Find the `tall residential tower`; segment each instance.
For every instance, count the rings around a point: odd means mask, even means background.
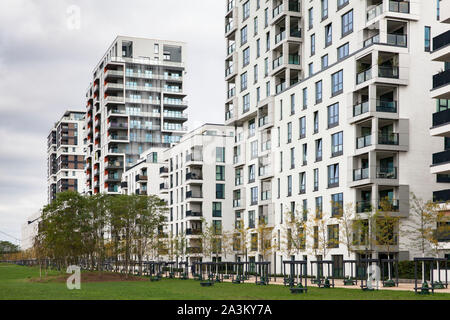
[[[183,43],[177,42],[118,36],[94,70],[92,83],[87,91],[86,132],[85,140],[86,146],[86,172],[87,178],[86,189],[89,194],[103,193],[116,194],[121,192],[120,187],[123,172],[138,161],[141,153],[152,147],[168,147],[173,143],[178,142],[186,129],[184,125],[188,118],[184,112],[187,107],[183,83],[185,72],[185,47]]]

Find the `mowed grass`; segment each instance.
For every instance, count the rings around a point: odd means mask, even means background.
[[[142,281],[100,282],[81,283],[81,290],[68,290],[65,283],[53,281],[43,282],[29,281],[39,277],[39,269],[35,267],[24,267],[12,265],[0,264],[0,300],[76,300],[80,299],[87,300],[143,300],[147,299],[166,300],[286,300],[296,299],[323,300],[329,299],[338,300],[408,300],[412,299],[425,300],[441,299],[450,300],[450,294],[435,293],[434,295],[426,296],[417,295],[413,292],[380,290],[371,292],[364,292],[358,289],[320,289],[316,287],[310,287],[307,294],[297,295],[291,294],[288,288],[280,285],[257,286],[253,283],[244,284],[218,283],[211,287],[201,287],[198,281],[192,280],[174,280],[164,279],[158,282]],[[58,276],[58,272],[50,271],[49,276]]]

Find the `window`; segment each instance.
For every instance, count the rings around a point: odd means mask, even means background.
[[[219,181],[225,181],[225,166],[216,166],[216,180]]]
[[[246,20],[250,15],[250,1],[248,1],[243,4],[243,20]]]
[[[258,79],[258,65],[254,65],[254,83],[257,83]],[[259,97],[258,100],[259,102]]]
[[[306,109],[307,107],[308,96],[307,93],[307,88],[303,88],[303,109]]]
[[[349,55],[349,44],[348,42],[343,45],[337,48],[337,54],[338,60],[340,60],[344,58]]]
[[[322,8],[321,12],[322,20],[326,19],[328,16],[328,0],[321,0],[321,10]]]
[[[265,77],[269,76],[268,75],[269,69],[269,63],[268,58],[265,58],[264,63],[264,67]]]
[[[248,110],[249,112],[250,106],[250,94],[246,94],[243,98],[243,113],[247,112]]]
[[[159,44],[154,44],[154,54],[159,54]]]
[[[222,232],[222,221],[220,220],[213,220],[213,230],[215,235],[220,235]],[[219,242],[214,245],[214,248],[218,248],[217,249],[219,252],[220,250],[221,245],[220,241],[219,239],[215,239],[215,241],[219,241]],[[216,249],[212,249],[214,250]]]
[[[266,35],[266,52],[270,50],[270,32],[267,32]]]
[[[248,227],[251,228],[255,228],[255,212],[256,211],[252,210],[248,212]]]
[[[315,83],[316,95],[316,103],[318,103],[322,102],[322,81],[322,80]]]
[[[343,70],[341,70],[337,72],[333,74],[332,75],[332,96],[334,96],[343,92]]]
[[[331,128],[339,125],[339,103],[336,103],[328,107],[328,128]]]
[[[302,202],[302,207],[303,221],[307,221],[308,207],[307,203],[307,199],[304,199]]]
[[[243,67],[247,66],[249,64],[250,60],[250,47],[246,48],[243,52]]]
[[[343,193],[337,193],[339,194],[334,194],[331,196],[332,214],[333,218],[335,216],[341,216],[343,212]]]
[[[280,188],[281,190],[280,186],[281,182],[280,178],[277,178],[277,196],[279,200],[280,196]]]
[[[299,119],[299,139],[305,138],[306,136],[306,117],[304,116]]]
[[[279,127],[277,127],[277,129],[278,135],[277,133],[278,141],[278,147],[280,147],[281,143],[281,128]]]
[[[316,218],[318,219],[322,218],[323,210],[323,201],[322,196],[320,196],[315,198],[316,212]]]
[[[308,11],[308,23],[309,29],[312,29],[313,27],[313,8],[310,8]]]
[[[332,151],[331,149],[332,157],[338,156],[343,154],[343,131],[336,133],[331,136],[332,144],[331,142],[332,147],[331,145]]]
[[[251,159],[254,159],[258,157],[258,141],[256,140],[257,141],[252,141],[250,147],[251,145]]]
[[[431,50],[431,27],[427,26],[425,26],[425,50],[426,52],[430,52]]]
[[[256,90],[256,98],[257,104],[261,99],[260,87],[257,87]]]
[[[353,9],[342,16],[341,21],[342,19],[342,37],[343,37],[353,32]]]
[[[260,43],[260,39],[257,39],[256,43],[257,49],[257,58],[259,58],[261,54]]]
[[[243,174],[242,169],[238,168],[239,169],[235,169],[235,186],[238,186],[243,184]]]
[[[299,173],[299,194],[305,194],[306,192],[306,172],[303,172]]]
[[[330,248],[339,248],[339,225],[337,224],[333,225],[329,225],[327,226],[328,236],[327,247]]]
[[[216,162],[225,162],[225,147],[216,147]]]
[[[256,36],[258,33],[258,17],[255,17],[254,20],[254,35]]]
[[[280,172],[284,171],[283,170],[283,153],[284,152],[280,151]]]
[[[215,217],[222,217],[222,203],[220,202],[213,202],[213,206],[212,204],[213,209],[212,216]]]
[[[247,26],[245,26],[245,27],[241,29],[241,46],[245,44],[246,42],[247,44]]]
[[[327,47],[331,45],[332,43],[332,25],[331,23],[326,26],[325,27],[325,47]]]
[[[251,205],[256,205],[258,202],[258,187],[252,187],[251,190]]]
[[[290,152],[290,156],[291,164],[290,168],[293,169],[295,168],[295,148],[293,148],[295,147],[291,148]]]
[[[308,73],[310,77],[314,74],[313,67],[313,62],[312,62],[308,64]]]
[[[266,84],[266,97],[269,97],[270,95],[271,88],[270,87],[270,81],[267,81]]]
[[[337,187],[339,186],[339,164],[335,164],[328,166],[328,188]]]
[[[337,0],[337,7],[338,11],[340,9],[349,3],[349,0]]]
[[[311,39],[310,55],[313,56],[315,53],[315,34],[312,34],[310,39]]]
[[[306,165],[307,163],[307,145],[306,143],[302,145],[302,157],[303,165]]]
[[[240,83],[241,81],[241,91],[243,91],[247,89],[247,72],[246,72],[241,75]]]
[[[292,196],[292,177],[290,174],[287,178],[287,195],[288,197]]]
[[[225,197],[225,185],[223,184],[216,184],[216,198],[219,199],[224,199]]]
[[[255,136],[256,132],[256,124],[255,119],[251,119],[250,121],[249,119],[248,126],[248,132],[249,138]]]
[[[290,121],[287,125],[287,143],[291,143],[292,141],[292,124]]]
[[[317,139],[316,142],[316,162],[321,161],[322,159],[322,139]]]
[[[314,133],[318,133],[319,129],[319,115],[318,111],[315,111],[313,115],[314,117],[314,124],[313,122]]]
[[[321,68],[324,69],[327,67],[328,67],[328,54],[327,54],[323,56],[322,55],[321,62]]]
[[[248,167],[249,173],[249,183],[253,183],[255,180],[255,165],[251,165]]]
[[[295,94],[293,94],[290,96],[291,110],[291,114],[292,116],[295,112]]]
[[[252,235],[251,233],[251,251],[257,251],[258,249],[258,235],[257,233],[253,233]]]
[[[268,8],[266,8],[264,12],[265,20],[265,27],[268,27],[269,19]]]

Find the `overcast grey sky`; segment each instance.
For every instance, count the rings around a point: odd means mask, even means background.
[[[181,41],[187,42],[187,68],[186,87],[189,103],[189,128],[193,129],[204,122],[223,122],[225,89],[223,70],[225,54],[224,27],[224,12],[225,4],[222,0],[0,0],[0,240],[12,241],[3,232],[20,239],[21,227],[27,217],[33,214],[46,203],[46,137],[54,122],[58,120],[66,109],[85,109],[85,92],[91,79],[92,70],[117,35],[124,35]],[[81,11],[80,29],[72,30],[68,27],[68,7],[77,5]]]

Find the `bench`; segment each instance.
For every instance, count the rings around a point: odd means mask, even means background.
[[[308,293],[307,292],[307,288],[303,287],[291,287],[293,288],[289,288],[292,294]]]
[[[395,282],[391,279],[383,282],[383,287],[395,287]]]
[[[344,280],[344,284],[345,286],[349,286],[356,285],[356,280],[354,279],[349,278],[345,278]]]
[[[434,283],[433,281],[433,285],[432,283],[434,289],[444,289],[445,287],[443,283],[439,281],[435,281]]]
[[[213,286],[214,282],[208,281],[206,282],[200,282],[200,285],[203,287],[208,287]]]

